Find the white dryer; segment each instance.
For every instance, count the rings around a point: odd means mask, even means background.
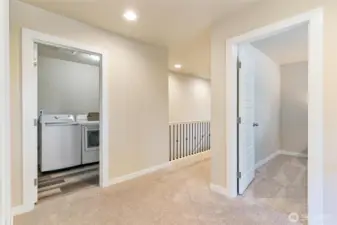
[[[82,164],[87,164],[92,163],[99,162],[100,137],[99,130],[99,121],[88,121],[87,119],[87,115],[78,115],[77,118],[77,122],[81,125],[82,135]]]

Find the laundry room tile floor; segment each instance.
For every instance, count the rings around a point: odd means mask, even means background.
[[[78,191],[78,190],[98,186],[99,184],[99,164],[91,164],[93,165],[88,165],[69,169],[60,171],[45,173],[40,175],[38,179],[38,200],[39,198],[38,204],[45,200],[53,198],[58,196],[67,194]]]

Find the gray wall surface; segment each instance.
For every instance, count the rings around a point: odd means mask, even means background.
[[[99,73],[99,67],[91,65],[62,60],[54,58],[39,56],[38,61],[38,108],[44,110],[44,113],[53,114],[84,114],[90,112],[99,112],[100,100]]]
[[[307,102],[308,84],[308,62],[303,62],[299,63],[294,63],[281,66],[281,150],[307,154],[308,134],[308,106]]]

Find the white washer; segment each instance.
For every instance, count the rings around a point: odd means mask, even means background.
[[[40,118],[41,134],[40,132],[41,153],[41,171],[43,172],[61,169],[81,165],[81,128],[79,124],[75,122],[73,115],[42,115]]]

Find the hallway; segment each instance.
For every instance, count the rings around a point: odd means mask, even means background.
[[[196,162],[190,162],[184,159],[168,169],[130,181],[119,184],[105,189],[95,188],[88,189],[42,202],[33,212],[18,216],[14,219],[14,225],[74,225],[78,224],[103,225],[188,225],[250,225],[254,224],[263,225],[292,225],[297,223],[290,223],[286,213],[258,204],[245,198],[228,199],[209,190],[211,161],[209,157]]]

